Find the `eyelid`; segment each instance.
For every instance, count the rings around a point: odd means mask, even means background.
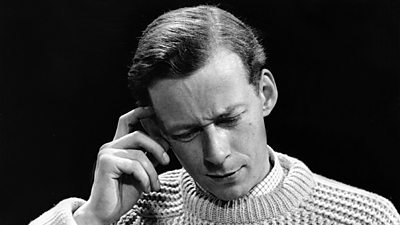
[[[178,136],[185,135],[187,134],[196,132],[198,130],[195,128],[190,128],[192,129],[185,130],[182,132],[177,132],[176,134],[172,134],[169,136]]]
[[[186,131],[182,133],[178,134],[171,134],[170,137],[176,140],[182,141],[178,139],[186,139],[181,137],[183,136],[186,135],[194,135],[194,136],[185,141],[182,142],[187,142],[191,140],[198,135],[195,135],[195,134],[199,132],[200,130],[209,125],[208,123],[207,125],[197,128],[193,128]],[[219,118],[216,119],[214,123],[219,124],[217,123],[223,122],[221,123],[225,122],[221,120],[233,120],[232,121],[233,122],[237,122],[240,118],[247,110],[245,110],[241,112],[233,115],[223,115]]]
[[[240,120],[240,116],[234,116],[236,117],[231,117],[223,118],[218,121],[215,122],[215,124],[227,125],[230,124],[236,123]]]
[[[227,116],[221,117],[221,119],[230,119],[237,118],[242,115],[240,114],[235,114],[237,115]]]
[[[242,116],[243,113],[247,111],[242,111],[244,112],[236,113],[238,114],[224,116],[219,119],[223,119],[221,120],[225,119],[237,119]]]
[[[171,135],[172,139],[182,142],[188,142],[195,138],[198,135],[196,134],[200,131],[195,131],[193,132],[189,131],[184,133],[176,135]],[[182,137],[186,135],[187,135],[190,137]]]
[[[171,134],[171,136],[182,136],[192,134],[199,132],[202,128],[203,127],[198,127],[200,128],[192,128],[185,131],[184,132],[175,134]]]

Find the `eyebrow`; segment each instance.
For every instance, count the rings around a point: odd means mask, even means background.
[[[223,112],[219,113],[215,118],[206,119],[212,121],[212,122],[202,125],[197,124],[199,123],[184,123],[180,124],[178,123],[170,128],[166,130],[169,135],[173,135],[178,131],[184,130],[188,131],[204,127],[214,122],[214,121],[219,119],[228,117],[230,115],[236,110],[241,107],[243,107],[246,105],[241,103],[240,103],[230,106],[226,107]]]

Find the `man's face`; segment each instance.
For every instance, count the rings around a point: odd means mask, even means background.
[[[154,110],[163,127],[163,132],[170,143],[175,154],[182,165],[199,185],[220,199],[229,200],[237,198],[248,193],[250,189],[264,178],[269,170],[266,134],[263,119],[263,105],[266,99],[261,87],[258,96],[253,86],[249,84],[245,68],[239,56],[227,50],[218,49],[204,66],[188,77],[177,79],[166,79],[158,81],[149,88]]]

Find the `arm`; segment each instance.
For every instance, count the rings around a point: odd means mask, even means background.
[[[169,164],[169,157],[165,152],[168,147],[168,143],[158,136],[158,129],[149,117],[155,114],[151,108],[137,108],[120,117],[114,139],[100,148],[97,159],[94,180],[88,201],[84,202],[83,200],[75,202],[68,200],[63,201],[34,221],[33,220],[32,225],[41,224],[69,224],[73,225],[88,224],[110,224],[116,221],[132,207],[142,195],[143,192],[157,191],[160,187],[157,174],[155,167],[158,163],[165,164]],[[139,131],[130,132],[130,126],[139,122],[141,122],[146,131],[150,136]],[[149,159],[147,153],[149,153],[153,156],[153,160]]]
[[[81,206],[85,203],[85,201],[81,199],[75,198],[70,198],[62,201],[58,203],[58,204],[48,211],[44,213],[29,224],[30,225],[56,224],[59,225],[76,225],[76,223],[73,217],[73,213]]]

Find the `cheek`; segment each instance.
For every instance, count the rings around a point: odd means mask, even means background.
[[[174,153],[177,158],[181,164],[181,165],[185,167],[186,170],[196,170],[199,166],[198,164],[203,161],[202,158],[201,150],[198,145],[194,142],[195,143],[184,143],[173,141],[171,142],[170,142]]]
[[[256,156],[258,149],[263,147],[266,140],[263,127],[264,125],[262,118],[254,117],[248,117],[242,124],[235,132],[231,140],[234,144],[234,148],[238,151],[248,156],[252,155],[252,158]]]

